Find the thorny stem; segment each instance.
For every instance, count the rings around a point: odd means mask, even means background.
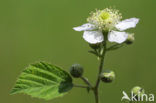
[[[99,95],[98,90],[100,82],[100,75],[101,75],[104,63],[104,60],[107,48],[106,45],[106,40],[104,40],[103,45],[104,46],[102,54],[100,58],[99,72],[98,75],[96,83],[94,88],[95,102],[98,103],[99,103]]]

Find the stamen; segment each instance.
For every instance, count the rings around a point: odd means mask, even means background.
[[[115,9],[105,8],[107,9],[101,10],[96,10],[96,12],[91,12],[90,14],[91,16],[87,18],[87,20],[88,22],[93,24],[97,26],[99,29],[106,30],[108,31],[113,29],[117,23],[121,20],[122,16],[120,12],[119,14],[119,11]]]

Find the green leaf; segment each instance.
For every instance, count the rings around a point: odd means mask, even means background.
[[[68,92],[68,91],[72,89],[73,85],[72,83],[72,79],[69,74],[60,68],[56,66],[44,62],[40,62],[38,63],[32,64],[27,67],[21,74],[18,79],[14,87],[11,91],[11,94],[23,93],[29,95],[30,95],[33,97],[41,98],[47,100],[62,96]]]

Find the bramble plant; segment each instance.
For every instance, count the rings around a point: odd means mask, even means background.
[[[92,50],[88,52],[98,57],[99,64],[98,73],[96,81],[94,85],[91,84],[87,78],[83,76],[84,69],[83,68],[80,64],[73,64],[70,68],[70,73],[69,73],[65,71],[61,68],[57,66],[44,62],[40,62],[29,65],[21,74],[16,82],[15,86],[14,87],[11,92],[11,94],[23,93],[29,95],[33,97],[41,98],[47,100],[53,99],[64,95],[74,87],[86,88],[89,91],[93,91],[93,92],[95,96],[95,103],[99,103],[99,92],[98,94],[100,82],[111,83],[115,78],[115,72],[111,70],[103,70],[104,68],[104,62],[105,56],[107,52],[115,50],[127,45],[132,44],[134,40],[134,34],[125,32],[125,30],[129,29],[130,28],[135,28],[137,23],[139,22],[139,18],[132,18],[121,21],[122,17],[121,12],[120,14],[118,10],[110,8],[105,8],[107,9],[99,10],[94,11],[96,12],[91,12],[90,16],[86,19],[88,23],[82,25],[82,26],[72,28],[76,31],[84,31],[83,35],[83,39],[88,42]],[[79,78],[83,80],[85,84],[86,85],[82,85],[74,84],[73,82],[73,78]],[[108,42],[110,42],[110,45],[108,45]]]

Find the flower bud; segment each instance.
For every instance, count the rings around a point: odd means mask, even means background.
[[[134,34],[129,34],[127,39],[125,43],[128,44],[132,44],[134,42],[135,38],[134,39]]]
[[[101,76],[101,80],[104,82],[108,83],[112,82],[115,78],[115,74],[114,71],[111,71],[109,70],[104,72],[99,76]]]
[[[96,44],[89,44],[89,46],[93,49],[98,49],[100,47],[100,43]]]
[[[83,74],[83,67],[79,64],[73,64],[70,69],[70,73],[74,78],[78,78],[82,76]]]
[[[138,86],[136,86],[131,90],[134,95],[140,95],[140,96],[145,93],[144,89]]]

